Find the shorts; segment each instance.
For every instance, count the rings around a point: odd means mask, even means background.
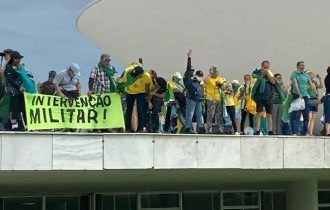
[[[326,95],[326,97],[325,95],[323,100],[324,106],[324,113],[325,123],[330,123],[330,107],[329,109],[330,105],[330,95]]]
[[[259,99],[255,101],[256,103],[256,109],[257,113],[263,112],[264,111],[264,107],[265,109],[267,114],[271,114],[272,112],[272,101],[271,99],[267,100],[266,100]]]
[[[310,112],[318,112],[318,103],[317,99],[309,99],[309,106]]]
[[[235,120],[237,120],[241,119],[241,109],[235,109]]]

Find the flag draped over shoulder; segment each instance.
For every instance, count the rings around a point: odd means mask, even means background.
[[[9,118],[9,113],[10,99],[10,95],[11,94],[7,93],[1,98],[0,103],[0,118]]]
[[[32,77],[32,76],[29,72],[25,70],[24,66],[20,65],[17,71],[21,76],[23,83],[22,85],[26,91],[26,92],[31,93],[36,93],[37,91],[36,83],[35,82]]]
[[[139,77],[139,76],[134,77],[132,74],[134,69],[134,68],[140,66],[137,64],[131,64],[131,65],[127,67],[122,75],[119,79],[118,82],[118,87],[117,85],[118,90],[123,91],[125,90],[125,88],[133,84]]]

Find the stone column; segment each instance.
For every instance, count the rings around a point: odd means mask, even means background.
[[[305,181],[301,181],[289,183],[288,187],[287,200],[287,204],[288,210],[318,210],[318,187],[317,180],[303,180]]]

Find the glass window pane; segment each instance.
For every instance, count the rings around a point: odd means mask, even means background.
[[[66,196],[68,197],[62,196],[64,197],[46,197],[46,210],[79,210],[79,206],[80,198],[79,196]]]
[[[220,198],[220,194],[218,193],[184,193],[183,196],[183,210],[219,210],[220,208],[220,202],[219,204]]]
[[[146,195],[141,195],[141,207],[144,208],[164,208],[179,207],[179,195],[177,194],[144,194]]]
[[[262,201],[261,199],[262,210],[273,210],[272,203],[273,203],[272,199],[273,195],[272,197],[273,193],[271,192],[262,192]]]
[[[90,200],[88,195],[83,195],[85,196],[80,196],[80,210],[89,210],[90,208],[89,209],[90,205]]]
[[[259,201],[259,197],[258,192],[245,192],[244,195],[244,205],[247,206],[258,206]]]
[[[319,207],[319,210],[330,210],[330,207]]]
[[[115,202],[116,210],[137,210],[137,195],[135,194],[127,194],[125,195],[115,195]]]
[[[318,202],[319,204],[323,204],[330,203],[330,191],[319,191],[318,194]]]
[[[4,209],[7,210],[42,210],[42,197],[18,197],[14,198],[4,198]]]
[[[223,193],[223,205],[226,206],[242,206],[243,204],[243,200],[242,193]]]
[[[96,210],[114,210],[114,196],[112,195],[96,195]]]
[[[274,192],[273,195],[273,199],[274,209],[272,210],[286,210],[286,192]]]

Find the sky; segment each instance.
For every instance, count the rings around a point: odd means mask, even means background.
[[[24,57],[22,62],[26,64],[27,69],[34,75],[36,82],[41,82],[47,80],[49,70],[59,71],[67,68],[73,62],[79,63],[81,70],[81,82],[83,86],[83,92],[87,92],[88,77],[91,69],[98,61],[102,51],[91,43],[90,41],[79,32],[76,26],[76,20],[80,11],[92,0],[1,0],[0,15],[0,50],[11,48],[19,51]],[[113,65],[117,66],[115,62]]]

